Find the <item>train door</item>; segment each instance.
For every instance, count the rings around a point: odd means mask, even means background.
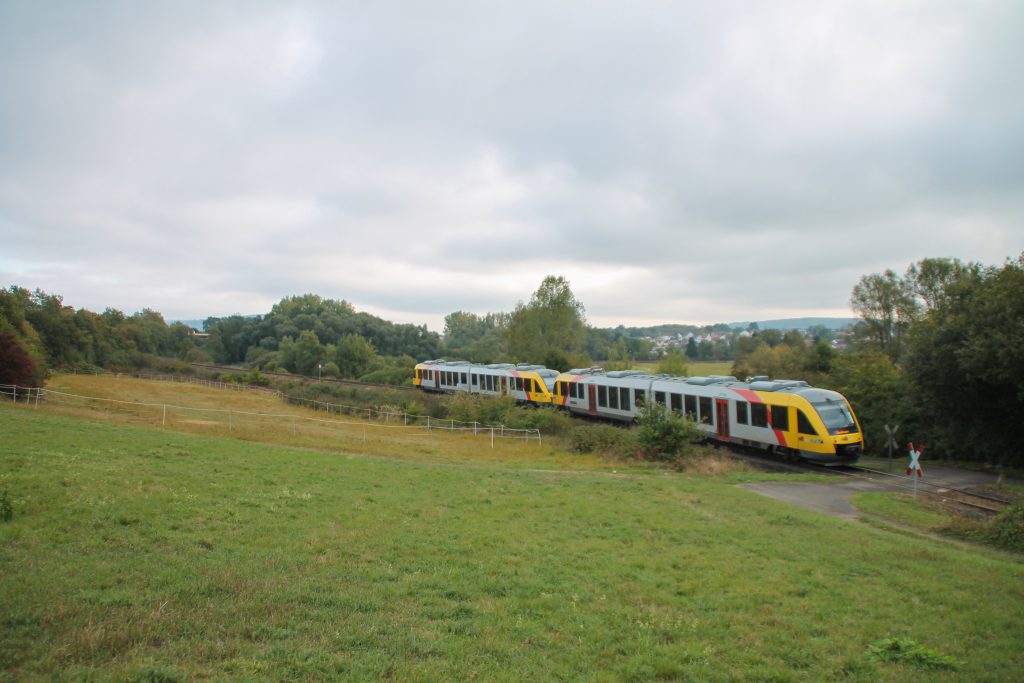
[[[500,379],[501,389],[500,394],[503,396],[507,395],[508,392],[507,377],[503,376]]]
[[[596,385],[581,385],[586,387],[589,399],[589,415],[597,415],[597,406],[596,402],[597,398]]]
[[[716,399],[716,414],[717,434],[718,438],[726,441],[730,439],[729,406],[729,401],[726,399]]]

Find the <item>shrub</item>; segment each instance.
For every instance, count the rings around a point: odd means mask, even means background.
[[[578,453],[596,453],[621,457],[632,457],[636,450],[636,439],[633,431],[610,425],[596,424],[578,426],[571,429],[570,435],[571,449]]]
[[[665,405],[654,403],[644,405],[639,412],[637,419],[639,425],[637,440],[643,453],[652,459],[672,462],[676,462],[690,452],[692,445],[703,439],[702,434],[692,421],[678,414],[665,409]]]
[[[983,534],[984,540],[991,544],[1004,549],[1020,552],[1024,552],[1024,502],[1018,502],[1003,510],[993,519],[989,523]]]

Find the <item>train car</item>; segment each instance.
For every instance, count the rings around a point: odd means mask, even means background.
[[[587,374],[568,386],[569,395],[566,406],[572,413],[623,422],[631,422],[635,420],[642,405],[650,400],[650,387],[655,377],[639,371],[613,371]]]
[[[415,366],[413,384],[426,391],[445,393],[452,393],[469,390],[469,376],[468,371],[471,364],[466,361],[446,361],[442,359],[426,361]]]
[[[860,425],[845,398],[837,392],[813,387],[802,381],[754,378],[748,383],[731,376],[689,377],[653,376],[631,371],[624,372],[594,373],[589,370],[579,370],[560,375],[556,398],[564,396],[563,406],[573,413],[627,423],[635,420],[644,401],[651,401],[692,420],[709,439],[770,450],[784,458],[800,459],[826,465],[851,464],[857,461],[863,446]]]
[[[517,365],[508,363],[478,364],[460,361],[431,360],[416,365],[412,383],[425,391],[444,393],[465,393],[495,396],[511,396],[521,403],[533,405],[549,405],[552,400],[551,390],[558,373],[541,365]]]
[[[551,403],[558,407],[569,409],[577,408],[587,405],[585,391],[583,387],[583,381],[592,375],[604,374],[603,368],[596,367],[573,369],[557,375]]]
[[[748,382],[741,382],[733,377],[714,377],[655,379],[651,388],[654,399],[660,403],[662,394],[667,409],[688,416],[710,439],[770,450],[787,459],[799,459],[825,465],[852,464],[858,460],[863,447],[861,428],[846,399],[837,392],[813,387],[800,380],[770,380],[766,377],[753,378]]]

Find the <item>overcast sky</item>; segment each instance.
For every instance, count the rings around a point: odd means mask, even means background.
[[[800,2],[479,2],[66,2],[2,0],[0,15],[0,285],[44,289],[77,308],[156,309],[169,319],[266,312],[282,297],[309,292],[353,303],[357,309],[441,331],[446,313],[509,310],[532,295],[546,274],[564,275],[595,325],[741,321],[810,315],[849,315],[849,292],[860,276],[939,255],[996,264],[1024,250],[1024,3],[1019,0]]]

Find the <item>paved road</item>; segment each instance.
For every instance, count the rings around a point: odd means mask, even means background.
[[[763,482],[743,484],[743,488],[808,509],[843,518],[856,519],[861,515],[848,500],[852,494],[867,491],[883,491],[889,489],[882,483],[860,479],[843,479],[834,484],[822,484],[802,482]]]
[[[849,479],[843,478],[832,484],[797,482],[760,482],[741,485],[746,489],[811,510],[847,519],[857,519],[861,514],[850,502],[850,495],[867,491],[907,490],[892,487],[891,483],[898,480],[887,478],[875,480],[861,478]],[[996,484],[997,477],[994,473],[964,470],[932,465],[924,460],[923,465],[926,479],[930,482],[956,488],[969,489]],[[889,461],[862,461],[862,465],[886,471]],[[894,473],[903,473],[907,458],[894,459],[893,468]]]

